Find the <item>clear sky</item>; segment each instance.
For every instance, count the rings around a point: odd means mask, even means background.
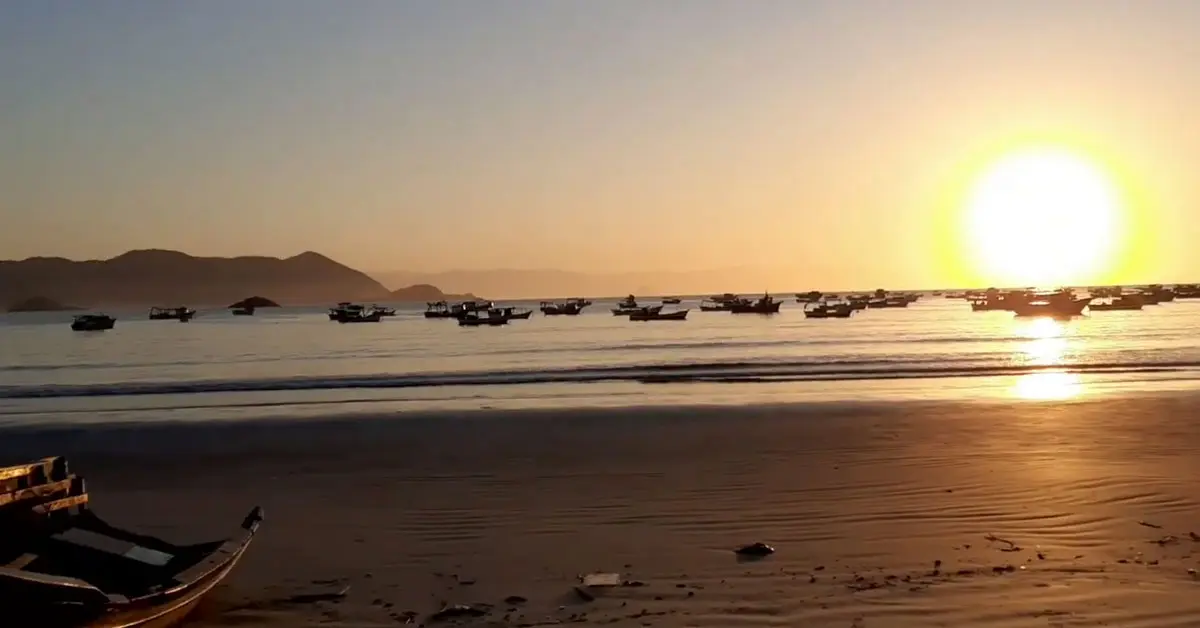
[[[789,286],[959,285],[993,279],[973,264],[961,218],[970,181],[994,159],[1028,141],[1060,144],[1092,161],[1121,190],[1125,230],[1138,235],[1112,253],[1118,259],[1078,277],[1082,281],[1200,280],[1200,228],[1200,3],[1188,1],[1018,0],[997,1],[605,0],[144,0],[16,0],[0,3],[0,259],[52,254],[75,258],[109,257],[131,248],[171,248],[202,255],[323,253],[362,269],[536,268],[678,271],[755,264],[775,269]]]

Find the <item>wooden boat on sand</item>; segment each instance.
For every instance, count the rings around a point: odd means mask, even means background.
[[[206,543],[178,545],[153,537],[116,528],[91,511],[83,477],[69,473],[67,462],[60,456],[17,466],[0,468],[0,601],[4,626],[17,628],[165,628],[178,625],[194,607],[229,574],[250,544],[264,516],[260,507],[251,510],[231,537]]]

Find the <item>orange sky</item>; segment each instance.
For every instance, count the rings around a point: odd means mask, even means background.
[[[106,258],[131,248],[174,248],[201,255],[290,254],[312,249],[362,269],[549,268],[598,272],[629,270],[683,271],[751,264],[768,268],[779,285],[836,287],[974,285],[993,283],[962,240],[965,191],[988,164],[1027,142],[1057,142],[1095,162],[1121,191],[1126,236],[1107,269],[1081,273],[1077,283],[1200,280],[1200,255],[1192,251],[1200,160],[1198,4],[1186,2],[789,2],[585,2],[336,4],[304,0],[251,3],[76,5],[16,3],[0,7],[0,111],[0,259],[42,255]]]

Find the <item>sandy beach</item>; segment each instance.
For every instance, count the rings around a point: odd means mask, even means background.
[[[69,454],[76,471],[87,475],[96,511],[117,522],[183,540],[222,536],[253,504],[264,506],[268,518],[243,564],[195,617],[194,626],[367,626],[418,625],[539,626],[572,623],[624,626],[1196,626],[1200,620],[1200,580],[1188,571],[1200,566],[1200,507],[1194,482],[1200,475],[1200,425],[1194,423],[1192,394],[1067,403],[817,404],[755,407],[493,412],[276,422],[9,430],[0,445],[4,461],[53,453]],[[616,571],[626,585],[577,594],[579,574]],[[439,622],[431,615],[446,604],[476,604],[483,615]],[[778,550],[762,560],[740,560],[732,549],[759,540]]]

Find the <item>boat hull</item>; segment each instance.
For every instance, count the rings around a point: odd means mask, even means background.
[[[1081,315],[1084,309],[1091,301],[1090,297],[1049,303],[1026,303],[1013,305],[1013,310],[1017,317],[1042,317],[1067,318]]]
[[[771,314],[778,313],[783,301],[776,301],[763,305],[756,304],[748,305],[734,305],[728,310],[732,313],[737,314]]]
[[[686,320],[688,310],[666,313],[641,313],[631,314],[629,317],[631,321],[638,321],[642,322],[655,321],[681,321]]]

